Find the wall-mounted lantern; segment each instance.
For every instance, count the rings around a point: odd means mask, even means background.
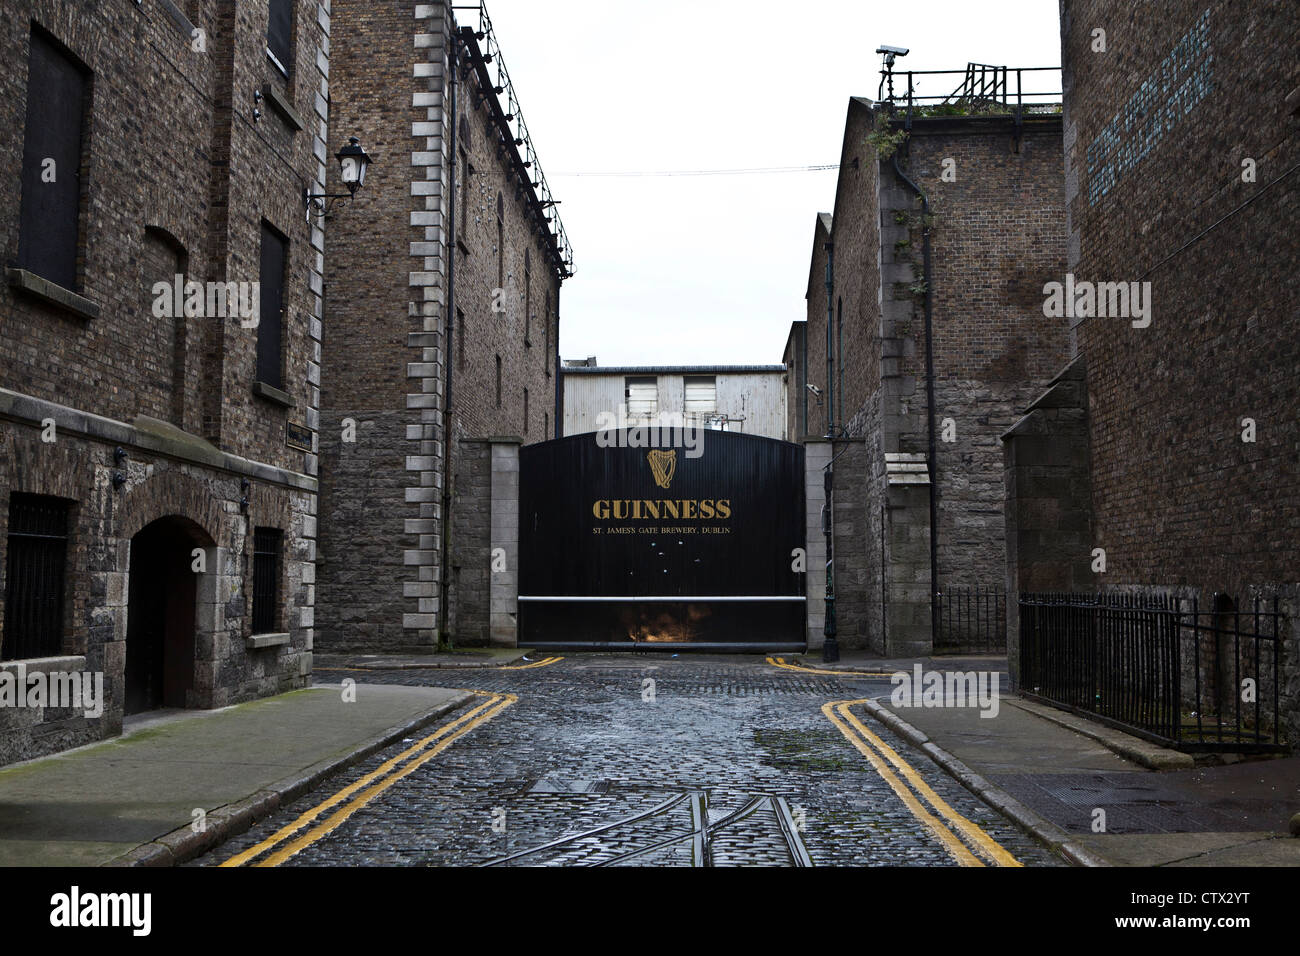
[[[333,206],[327,200],[350,199],[364,184],[368,167],[374,161],[359,143],[359,139],[355,136],[349,138],[349,143],[336,154],[340,167],[341,179],[350,192],[344,194],[312,194],[307,189],[303,189],[303,196],[309,218],[314,213],[320,217],[329,213]]]

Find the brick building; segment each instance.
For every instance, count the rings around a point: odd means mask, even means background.
[[[1215,653],[1233,663],[1226,629],[1244,628],[1257,598],[1279,597],[1290,622],[1280,636],[1282,724],[1291,742],[1300,739],[1300,665],[1296,651],[1296,589],[1300,555],[1300,500],[1297,496],[1300,395],[1294,372],[1300,358],[1300,280],[1294,224],[1300,211],[1300,13],[1295,4],[1238,4],[1215,0],[1183,0],[1163,5],[1160,17],[1135,17],[1121,0],[1066,0],[1061,4],[1069,279],[1079,290],[1094,283],[1124,283],[1123,292],[1139,294],[1150,307],[1145,316],[1103,310],[1099,284],[1096,307],[1071,310],[1071,364],[1006,440],[1009,533],[1015,538],[1007,575],[1012,591],[1103,591],[1169,599],[1213,613],[1220,644],[1202,647],[1200,684],[1212,683]],[[1195,659],[1195,647],[1184,638],[1183,668]],[[1238,659],[1237,665],[1264,681],[1269,675]],[[1264,641],[1264,671],[1275,643]],[[1237,635],[1242,649],[1255,646],[1245,633]],[[1067,447],[1083,450],[1069,458],[1058,453]]]
[[[805,341],[807,385],[789,404],[806,408],[809,462],[809,501],[821,493],[819,472],[832,453],[823,440],[830,422],[836,459],[833,505],[838,633],[842,645],[899,655],[929,653],[932,648],[932,594],[962,588],[1001,588],[1005,560],[1001,434],[1058,370],[1066,352],[1066,324],[1042,316],[1040,289],[1064,264],[1060,109],[1039,105],[1016,113],[1013,70],[1011,100],[983,101],[955,98],[940,106],[914,104],[913,112],[855,97],[849,101],[834,210],[816,218],[808,283]],[[820,536],[809,530],[809,643],[822,641],[825,556]]]
[[[785,437],[791,441],[800,441],[807,435],[809,426],[808,411],[811,395],[807,387],[807,321],[792,322],[783,353],[783,363],[787,371],[785,385],[787,395]]]
[[[0,710],[0,763],[35,756],[115,735],[127,714],[163,707],[213,708],[305,685],[311,668],[316,490],[313,432],[318,404],[322,228],[305,221],[304,188],[321,191],[325,176],[329,15],[316,0],[113,0],[92,4],[5,0],[0,5],[0,104],[5,128],[0,228],[6,280],[0,290],[0,668],[7,676],[55,673],[103,675],[102,710],[6,702]]]
[[[520,446],[559,434],[558,335],[561,282],[571,270],[571,255],[485,10],[434,3],[335,0],[331,66],[336,122],[359,129],[377,160],[363,193],[340,214],[328,257],[324,361],[319,628],[322,647],[427,650],[446,640],[477,644],[489,639],[490,535],[510,520],[491,511],[493,476],[508,482]],[[497,639],[509,641],[512,610],[505,599],[497,611]]]

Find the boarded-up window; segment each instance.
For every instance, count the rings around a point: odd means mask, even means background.
[[[456,312],[457,332],[458,332],[456,345],[458,358],[458,366],[460,370],[464,370],[466,366],[466,354],[465,349],[466,333],[465,320],[463,311],[458,308]]]
[[[499,192],[497,199],[497,224],[498,228],[497,257],[498,288],[503,288],[505,282],[504,231],[504,205],[503,194]]]
[[[264,221],[262,228],[260,271],[260,314],[257,332],[257,381],[278,388],[282,388],[282,346],[285,272],[287,259],[287,239]]]
[[[530,250],[525,250],[524,270],[525,274],[525,285],[524,306],[525,320],[524,341],[525,347],[531,347],[531,261]]]
[[[654,417],[658,411],[658,386],[657,379],[653,377],[638,377],[625,379],[625,398],[627,406],[627,413],[629,417]]]
[[[468,242],[468,225],[469,221],[468,214],[471,196],[471,185],[474,172],[466,152],[462,151],[461,156],[462,167],[460,197],[460,240]]]
[[[293,0],[270,0],[270,14],[268,26],[267,43],[268,51],[282,71],[287,75],[292,65],[291,44],[293,13]]]
[[[83,116],[88,80],[86,72],[41,33],[32,32],[29,62],[18,259],[19,266],[67,289],[76,289],[80,212]]]
[[[69,501],[45,496],[15,493],[10,498],[7,553],[4,632],[0,637],[0,660],[17,660],[57,656],[62,653],[64,589],[69,511]]]
[[[711,417],[717,413],[716,378],[712,376],[702,377],[686,377],[685,384],[684,408],[687,415],[702,418]]]
[[[552,366],[551,351],[551,329],[552,317],[551,296],[549,291],[546,296],[545,312],[543,317],[544,323],[544,336],[545,340],[544,349],[544,366],[546,375],[549,379],[552,374],[551,370]]]
[[[141,410],[167,420],[184,429],[187,382],[187,343],[188,323],[183,311],[173,308],[173,317],[152,317],[152,323],[156,334],[140,344],[135,367],[147,377],[147,382],[161,397],[170,394],[170,401],[153,409]],[[165,281],[172,289],[179,274],[183,289],[187,264],[184,249],[165,231],[152,227],[146,227],[142,249],[143,284],[151,299],[154,285]]]

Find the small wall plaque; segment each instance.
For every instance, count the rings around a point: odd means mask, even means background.
[[[310,453],[313,449],[313,432],[305,426],[292,422],[286,422],[286,445]]]

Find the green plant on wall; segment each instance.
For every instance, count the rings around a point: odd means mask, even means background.
[[[866,136],[866,142],[874,149],[881,160],[889,160],[910,134],[904,129],[893,129],[887,121]]]

